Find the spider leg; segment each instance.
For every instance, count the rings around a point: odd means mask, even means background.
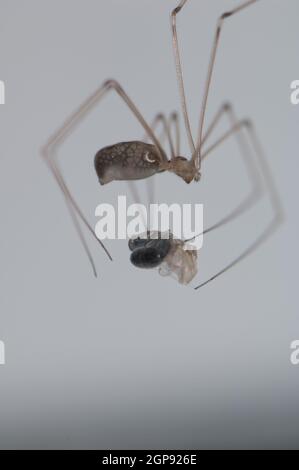
[[[224,105],[224,112],[229,116],[231,128],[215,142],[203,152],[202,157],[203,160],[216,148],[226,141],[230,137],[234,135],[236,136],[239,146],[241,155],[251,183],[251,191],[239,204],[236,208],[223,218],[204,231],[204,234],[208,233],[232,221],[248,210],[259,201],[263,193],[263,188],[258,171],[253,161],[250,147],[249,147],[244,135],[245,131],[252,144],[252,137],[249,128],[252,125],[248,119],[238,120],[231,106],[227,105]]]
[[[247,173],[251,183],[251,188],[250,192],[231,212],[198,235],[206,234],[232,221],[248,210],[259,201],[263,193],[263,188],[258,171],[253,161],[251,153],[251,149],[248,144],[242,131],[246,131],[250,141],[252,137],[248,133],[248,125],[250,124],[248,120],[238,120],[231,105],[226,102],[219,110],[216,114],[203,138],[203,144],[204,146],[209,139],[216,126],[222,117],[226,115],[229,116],[230,126],[229,130],[225,133],[204,151],[202,155],[203,159],[207,157],[212,151],[226,141],[230,136],[236,136],[240,150],[240,155],[242,156]],[[197,237],[195,236],[185,242],[190,241]]]
[[[169,118],[169,126],[170,130],[173,124],[174,127],[175,141],[175,154],[176,156],[180,156],[180,130],[179,117],[177,112],[172,112]]]
[[[159,137],[159,141],[162,147],[163,146],[165,138],[167,138],[169,145],[171,153],[171,159],[179,155],[180,149],[180,137],[179,120],[178,113],[174,111],[170,115],[167,121],[164,113],[158,113],[155,117],[151,125],[153,131],[154,133],[159,123],[163,124],[162,125],[162,131]],[[154,202],[155,198],[154,196],[155,192],[155,178],[150,178],[146,180],[148,199],[149,204]],[[146,143],[148,139],[148,136],[147,135],[143,136]],[[172,133],[172,127],[174,127],[174,138],[173,140]]]
[[[173,141],[171,134],[171,122],[172,124],[171,116],[168,121],[164,113],[158,113],[154,118],[151,124],[151,128],[153,132],[156,132],[156,129],[160,123],[162,126],[162,130],[161,134],[158,139],[161,145],[161,147],[164,143],[165,138],[166,138],[169,144],[169,145],[171,157],[172,159],[175,155],[176,150]],[[146,142],[147,143],[149,139],[149,137],[147,133],[146,135],[144,135],[142,140]]]
[[[192,136],[192,132],[189,118],[184,85],[183,75],[180,54],[177,32],[176,16],[186,4],[187,0],[181,0],[178,6],[172,11],[171,15],[172,37],[173,47],[175,62],[177,79],[179,90],[181,105],[184,119],[185,127],[191,152],[194,155],[196,151],[195,143]]]
[[[93,229],[85,217],[69,189],[64,179],[58,164],[56,152],[58,148],[75,129],[84,118],[94,107],[110,90],[114,90],[127,105],[150,137],[162,159],[167,159],[163,150],[151,129],[133,102],[118,83],[114,80],[108,80],[89,97],[79,107],[50,138],[41,151],[42,155],[48,164],[54,176],[68,203],[69,210],[72,205],[73,211],[71,214],[77,232],[86,250],[86,244],[83,240],[83,236],[78,224],[75,223],[74,214],[80,219],[104,250],[109,258],[112,259],[110,254],[102,242],[96,236]],[[88,256],[91,256],[88,250]],[[93,268],[95,263],[92,262]]]
[[[171,124],[173,119],[176,120],[177,116],[173,117],[171,116],[168,121],[164,113],[160,112],[153,119],[150,125],[152,131],[154,134],[161,123],[162,130],[158,138],[161,147],[163,147],[165,139],[167,139],[170,148],[171,156],[174,157],[175,153],[175,149],[171,134]],[[148,204],[154,203],[154,178],[147,178],[146,181],[148,200]],[[140,195],[137,187],[137,183],[133,180],[128,181],[128,186],[132,195],[133,199],[139,204],[141,203]],[[147,143],[149,139],[149,135],[146,133],[141,140]],[[178,139],[176,135],[176,149]]]
[[[66,197],[66,203],[69,209],[69,211],[73,221],[73,223],[77,231],[79,237],[81,241],[83,247],[89,260],[95,277],[97,277],[97,272],[94,261],[91,254],[84,236],[82,230],[75,212],[72,205],[70,203]]]
[[[61,189],[64,194],[65,200],[72,220],[75,228],[81,241],[83,247],[90,262],[95,277],[97,277],[97,272],[93,258],[87,244],[80,225],[77,215],[74,209],[72,204],[70,202],[64,191],[63,182],[62,182],[59,174],[56,170],[55,166],[50,166],[49,164],[50,169],[53,173]]]
[[[231,269],[251,254],[263,244],[278,228],[284,222],[284,213],[280,198],[267,161],[264,155],[263,150],[255,130],[252,124],[249,122],[247,127],[249,132],[252,144],[258,157],[265,184],[268,191],[273,213],[273,215],[270,221],[262,233],[236,258],[206,281],[194,288],[197,290],[204,286]]]
[[[197,163],[199,170],[201,166],[201,151],[203,134],[203,130],[208,99],[215,63],[218,48],[222,29],[224,23],[226,19],[233,16],[241,11],[257,2],[259,0],[248,0],[231,10],[222,14],[219,18],[217,22],[216,31],[212,48],[206,81],[205,85],[204,92],[201,109],[199,125],[198,138],[196,149],[193,155],[192,160]]]
[[[221,15],[218,20],[217,25],[216,32],[210,58],[202,102],[201,108],[197,143],[195,144],[193,139],[186,99],[180,54],[178,37],[177,33],[176,16],[186,4],[188,0],[181,0],[176,8],[171,13],[172,32],[173,48],[174,52],[177,78],[180,96],[181,105],[183,113],[185,126],[190,148],[192,153],[192,158],[191,160],[197,167],[199,171],[201,167],[201,151],[203,140],[203,131],[206,111],[209,92],[219,43],[222,28],[224,21],[228,18],[257,2],[259,0],[248,0],[237,7]]]
[[[162,128],[158,138],[161,147],[163,147],[165,139],[168,141],[172,158],[179,155],[180,147],[180,139],[179,118],[177,112],[172,112],[167,120],[165,114],[160,112],[156,115],[152,121],[150,126],[153,133],[155,133],[160,124]],[[155,198],[155,181],[153,177],[146,179],[147,195],[147,199],[149,205],[154,202]],[[139,193],[136,182],[132,180],[127,182],[131,193],[134,200],[139,204],[141,203],[141,199]],[[149,139],[148,134],[145,134],[141,140],[147,143]],[[173,140],[172,133],[172,125],[174,128],[174,138]]]

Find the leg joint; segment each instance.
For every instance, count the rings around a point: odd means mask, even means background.
[[[112,88],[119,89],[120,89],[120,86],[118,82],[114,79],[110,79],[106,80],[103,84],[103,88],[104,87],[108,89]]]

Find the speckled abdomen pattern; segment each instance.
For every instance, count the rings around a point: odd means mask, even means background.
[[[101,184],[106,184],[114,180],[135,180],[149,177],[160,171],[161,159],[154,145],[148,144],[138,141],[133,141],[129,142],[122,142],[104,148],[97,152],[94,159],[95,169]]]

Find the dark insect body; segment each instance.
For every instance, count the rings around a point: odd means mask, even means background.
[[[135,238],[129,240],[129,248],[132,252],[130,258],[131,263],[136,267],[146,269],[150,269],[159,267],[159,273],[163,276],[170,276],[174,278],[181,284],[185,285],[190,283],[197,273],[197,250],[193,247],[180,239],[174,238],[170,231],[162,233],[159,231],[148,231]]]
[[[140,236],[137,238],[129,240],[129,248],[132,252],[130,258],[131,263],[135,266],[141,268],[154,268],[158,267],[162,263],[169,252],[172,244],[171,239],[151,238],[151,232],[147,231],[146,238],[140,238]]]

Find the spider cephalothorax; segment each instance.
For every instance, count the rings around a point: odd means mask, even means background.
[[[185,182],[189,184],[193,181],[199,181],[200,177],[200,173],[197,169],[193,161],[181,156],[177,156],[172,159],[168,162],[168,170],[174,173],[178,176],[182,178]]]

